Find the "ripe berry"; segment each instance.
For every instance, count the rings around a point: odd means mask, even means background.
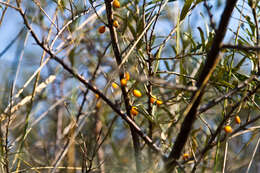
[[[228,133],[232,133],[232,131],[233,131],[231,126],[227,125],[224,127],[225,132]]]
[[[130,76],[129,72],[125,72],[124,76],[127,81],[130,80]]]
[[[137,114],[138,116],[138,111],[137,107],[133,106],[131,107],[131,111],[130,111],[132,115],[136,116]]]
[[[134,91],[133,89],[133,95],[136,97],[141,97],[142,95],[142,94],[139,90],[135,89]]]
[[[103,25],[104,26],[100,26],[98,29],[98,31],[101,35],[102,34],[106,31],[106,27]]]
[[[189,158],[189,154],[188,153],[184,153],[182,157],[183,157],[183,160],[187,160]]]
[[[121,78],[120,84],[121,82],[121,86],[126,86],[127,85],[127,81],[124,77],[122,80]]]
[[[116,89],[119,87],[114,81],[112,84],[112,86],[115,90]]]
[[[113,3],[113,7],[116,8],[120,8],[120,2],[118,0],[114,0]]]
[[[120,27],[119,26],[119,24],[117,20],[114,20],[113,22],[113,26],[116,28]]]
[[[156,100],[156,104],[159,105],[163,104],[163,101],[159,100]]]
[[[150,101],[150,103],[154,104],[155,103],[157,99],[153,96],[151,96]]]
[[[242,123],[241,122],[241,120],[239,116],[236,116],[235,118],[235,122],[238,124]]]

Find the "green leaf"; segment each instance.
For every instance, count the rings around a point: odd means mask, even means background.
[[[157,51],[156,55],[155,59],[156,58],[155,66],[154,71],[155,75],[158,70],[159,64],[160,63],[159,58],[161,57],[161,53],[163,46],[162,44]]]
[[[165,66],[168,71],[170,71],[171,70],[169,64],[169,62],[165,60],[166,61],[163,61]]]
[[[147,119],[151,122],[154,123],[155,122],[153,117],[151,117],[153,116],[149,114],[146,109],[143,105],[137,105],[138,109],[142,110],[142,113],[145,117]]]
[[[230,83],[223,80],[220,80],[216,83],[218,84],[229,88],[233,88],[232,89],[236,87]]]
[[[190,8],[193,1],[194,0],[187,0],[184,5],[182,9],[180,17],[180,21],[182,21],[186,16],[189,11]]]
[[[74,47],[69,53],[68,57],[72,67],[74,67],[74,61],[75,63],[74,59],[75,55],[75,51],[76,47]]]
[[[203,30],[199,27],[196,28],[199,30],[201,39],[202,45],[203,50],[205,50],[205,40]]]
[[[233,74],[241,81],[244,81],[248,79],[250,77],[244,74],[238,73],[239,72]]]
[[[245,56],[241,59],[243,60],[240,60],[238,64],[233,68],[233,72],[237,72],[241,67],[243,63],[244,63],[247,58],[247,56]]]

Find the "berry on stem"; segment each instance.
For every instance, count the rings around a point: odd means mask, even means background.
[[[127,81],[130,80],[130,76],[129,72],[125,72],[124,76]]]
[[[117,20],[114,20],[113,22],[113,26],[116,28],[120,27],[119,26],[119,24]]]
[[[112,86],[115,90],[116,89],[119,87],[115,82],[112,82]]]
[[[232,133],[233,130],[231,126],[227,125],[224,127],[224,131],[227,133]]]
[[[114,0],[113,3],[113,7],[116,8],[120,8],[120,2],[118,0]]]
[[[120,80],[121,86],[126,86],[127,84],[127,80],[124,78],[123,78]]]
[[[235,122],[238,124],[242,123],[241,122],[241,120],[239,116],[236,116],[235,118]]]
[[[106,31],[106,26],[102,25],[104,26],[100,26],[98,29],[98,31],[101,35],[102,34]]]
[[[133,106],[131,107],[131,111],[130,111],[132,115],[136,116],[137,114],[138,116],[138,111],[137,107]]]
[[[187,160],[189,158],[189,154],[188,153],[184,153],[182,157],[184,159],[182,160]]]
[[[156,100],[156,104],[159,105],[163,104],[163,101],[159,100]]]
[[[150,102],[150,103],[154,104],[156,101],[157,100],[156,97],[152,96],[151,95]]]
[[[142,94],[139,90],[135,89],[133,91],[133,95],[136,97],[141,97],[142,95]]]

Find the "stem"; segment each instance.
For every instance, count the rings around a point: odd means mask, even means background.
[[[197,84],[198,90],[193,94],[191,103],[187,107],[184,113],[185,118],[182,124],[181,129],[179,133],[173,146],[169,156],[165,162],[165,171],[168,173],[172,173],[176,166],[176,162],[179,158],[184,147],[188,139],[192,126],[196,119],[197,109],[204,93],[204,89],[220,59],[219,53],[221,44],[226,32],[227,26],[233,10],[236,4],[237,0],[230,0],[226,2],[226,6],[221,18],[220,24],[215,37],[211,48],[207,56],[206,62],[204,67],[199,77]]]
[[[113,26],[113,18],[111,2],[110,0],[105,0],[106,10],[107,17],[109,30],[110,30],[110,34],[113,51],[116,59],[117,65],[120,66],[122,62],[122,58],[121,54],[119,50],[119,46],[116,32],[114,27]],[[136,171],[139,172],[137,173],[142,172],[141,161],[141,151],[139,137],[134,128],[130,125],[130,127],[133,143],[135,153]],[[130,104],[130,100],[128,96],[127,91],[125,86],[121,86],[121,88],[124,100],[126,112],[127,112],[127,116],[131,118],[134,122],[133,116],[132,118],[130,111],[131,108]],[[124,78],[124,68],[123,70],[119,70],[119,74],[120,80]]]

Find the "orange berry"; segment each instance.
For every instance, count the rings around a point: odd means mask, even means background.
[[[94,95],[96,96],[94,97],[99,98],[99,95],[97,94]]]
[[[189,154],[188,153],[184,153],[182,157],[183,157],[183,160],[187,160],[189,158]]]
[[[122,80],[121,78],[120,84],[121,82],[121,86],[126,86],[127,85],[127,81],[124,77]]]
[[[154,104],[155,103],[157,99],[153,96],[151,96],[150,101],[150,103]]]
[[[142,94],[139,90],[135,89],[134,91],[133,89],[133,95],[136,97],[141,97],[142,95]]]
[[[131,107],[131,111],[130,111],[132,115],[136,116],[137,114],[138,116],[138,111],[137,107],[133,106]]]
[[[119,24],[117,20],[114,20],[113,22],[113,26],[116,28],[120,27],[119,26]]]
[[[156,100],[156,104],[159,105],[163,104],[163,101],[159,100]]]
[[[106,30],[106,26],[101,26],[98,28],[98,32],[101,34],[105,32]]]
[[[227,125],[224,127],[225,132],[228,133],[232,133],[232,131],[233,131],[231,126]]]
[[[119,87],[114,81],[112,84],[112,86],[115,90],[116,89]]]
[[[241,122],[241,120],[239,116],[236,116],[235,118],[235,122],[238,124],[242,123]]]
[[[130,80],[130,76],[129,72],[125,72],[124,76],[127,81]]]
[[[113,7],[116,8],[120,8],[120,2],[118,0],[114,0],[113,3]]]

